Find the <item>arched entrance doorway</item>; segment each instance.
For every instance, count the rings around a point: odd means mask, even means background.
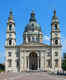
[[[29,69],[33,70],[37,70],[38,66],[38,61],[37,54],[33,52],[31,54],[30,52],[29,59]]]

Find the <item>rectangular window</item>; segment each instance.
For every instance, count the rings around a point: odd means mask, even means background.
[[[48,52],[47,55],[48,57],[52,55]]]
[[[48,62],[48,67],[50,67],[51,63],[49,59]]]
[[[55,30],[57,30],[57,24],[55,24]]]
[[[55,52],[55,56],[58,56],[58,52]]]
[[[35,39],[33,36],[32,39],[33,43]]]
[[[12,33],[9,33],[9,37],[10,39],[12,35],[10,34]]]
[[[8,56],[11,57],[11,52],[8,52]]]
[[[12,63],[12,60],[10,58],[8,61],[8,67],[11,67]]]
[[[55,62],[55,67],[58,67],[58,59],[56,59]]]

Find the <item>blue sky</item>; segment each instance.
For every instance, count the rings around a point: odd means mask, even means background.
[[[6,23],[8,19],[10,9],[12,9],[14,17],[14,18],[16,25],[16,35],[17,33],[16,37],[17,41],[17,45],[22,43],[22,38],[23,40],[22,34],[23,36],[24,29],[26,25],[29,21],[30,14],[32,10],[34,10],[36,15],[37,22],[41,25],[42,31],[44,35],[44,38],[43,43],[48,43],[49,45],[49,41],[50,40],[46,39],[50,37],[51,27],[51,19],[53,15],[53,11],[55,7],[57,14],[57,15],[59,18],[60,24],[61,34],[62,46],[63,44],[62,52],[66,52],[65,48],[66,42],[66,38],[65,34],[66,36],[66,30],[65,32],[66,28],[66,0],[0,0],[0,63],[3,62],[4,62],[5,51],[4,47],[6,36],[6,30],[7,26]],[[47,38],[45,37],[48,36]]]

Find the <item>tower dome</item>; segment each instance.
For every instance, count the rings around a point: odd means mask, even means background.
[[[54,14],[52,18],[52,24],[55,23],[59,23],[58,17],[56,15],[56,10],[54,10]]]
[[[42,36],[41,27],[38,23],[37,25],[37,20],[36,20],[34,11],[32,11],[32,13],[30,15],[29,24],[26,25],[23,36],[24,38],[24,43],[28,42],[26,43],[28,43],[41,42],[42,40]],[[26,38],[26,36],[27,36],[27,37]]]

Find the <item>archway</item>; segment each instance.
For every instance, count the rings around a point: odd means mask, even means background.
[[[37,54],[33,52],[31,54],[30,52],[29,59],[29,69],[33,70],[37,70],[38,66],[38,61]]]

